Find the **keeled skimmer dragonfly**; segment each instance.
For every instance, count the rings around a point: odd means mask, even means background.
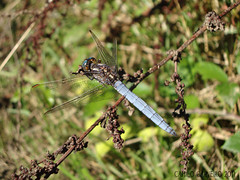
[[[72,74],[83,76],[87,76],[91,80],[96,80],[101,84],[95,87],[80,95],[72,99],[50,109],[44,114],[47,114],[66,107],[70,105],[78,102],[90,95],[96,93],[106,85],[112,86],[122,95],[138,109],[158,126],[167,132],[171,134],[176,136],[175,132],[163,119],[160,115],[156,112],[140,98],[132,92],[119,80],[119,76],[117,70],[117,51],[116,49],[117,45],[116,41],[114,42],[113,51],[112,55],[110,55],[99,40],[94,33],[90,30],[92,37],[97,45],[98,51],[101,57],[101,60],[98,60],[93,57],[88,58],[83,61],[82,65],[80,65],[78,71]],[[32,87],[34,88],[42,85],[44,86],[51,87],[55,84],[59,84],[63,85],[69,83],[73,83],[79,80],[79,77],[76,78],[64,79],[63,80],[47,82],[42,84],[37,84]]]

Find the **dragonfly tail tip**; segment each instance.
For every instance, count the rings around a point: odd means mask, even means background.
[[[174,130],[171,134],[174,136],[177,136],[176,132]]]

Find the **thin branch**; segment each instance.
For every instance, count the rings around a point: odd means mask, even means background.
[[[18,48],[26,37],[27,37],[30,32],[34,26],[35,24],[35,22],[33,22],[24,33],[22,36],[15,45],[10,52],[6,58],[5,58],[0,67],[0,72],[6,64]]]
[[[82,142],[85,137],[101,122],[105,119],[105,115],[107,112],[101,116],[92,126],[91,124],[91,127],[87,129],[77,141],[77,143],[78,143]],[[74,149],[75,147],[75,146],[71,146],[73,147],[69,148],[67,152],[56,162],[57,166],[63,162],[71,153]]]

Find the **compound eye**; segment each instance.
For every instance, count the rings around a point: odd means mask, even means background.
[[[89,67],[88,63],[88,59],[87,59],[83,61],[82,66],[84,70],[88,70],[89,69],[88,65]]]
[[[86,68],[85,67],[87,66],[88,60],[84,60],[82,64],[82,67]]]

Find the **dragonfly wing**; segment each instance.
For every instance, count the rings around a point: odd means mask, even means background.
[[[102,59],[100,59],[104,62],[102,63],[110,66],[116,66],[116,61],[115,57],[111,56],[108,52],[104,47],[100,41],[94,33],[90,30],[89,30],[92,36],[92,37],[97,45],[97,48],[100,55]]]
[[[114,39],[113,46],[112,57],[114,58],[115,62],[115,67],[117,71],[118,69],[117,65],[118,67],[117,57],[117,39]]]
[[[71,96],[75,94],[79,95],[65,102],[64,103],[54,107],[46,112],[45,114],[48,114],[54,112],[58,110],[63,109],[83,101],[89,97],[94,97],[100,95],[98,94],[102,94],[101,89],[103,88],[103,84],[99,84],[99,82],[95,80],[91,80],[85,76],[78,75],[74,75],[73,77],[65,79],[53,81],[51,81],[39,84],[32,86],[32,89],[41,92],[42,88],[46,88],[49,89],[54,92],[58,92],[59,95],[67,96]],[[41,93],[39,94],[43,94],[45,93]]]
[[[105,88],[104,87],[103,85],[100,85],[96,87],[87,91],[88,92],[83,93],[80,95],[76,97],[74,97],[74,98],[63,103],[50,109],[46,112],[43,114],[46,115],[53,112],[69,107],[72,105],[79,103],[79,102],[84,100],[93,94],[95,95],[93,96],[99,95],[101,93],[101,89]]]
[[[88,83],[86,82],[90,80],[86,77],[81,75],[76,75],[72,77],[59,80],[51,81],[43,83],[33,85],[32,88],[33,89],[39,87],[45,87],[49,89],[55,90],[56,89],[67,90],[77,88],[86,84]]]

